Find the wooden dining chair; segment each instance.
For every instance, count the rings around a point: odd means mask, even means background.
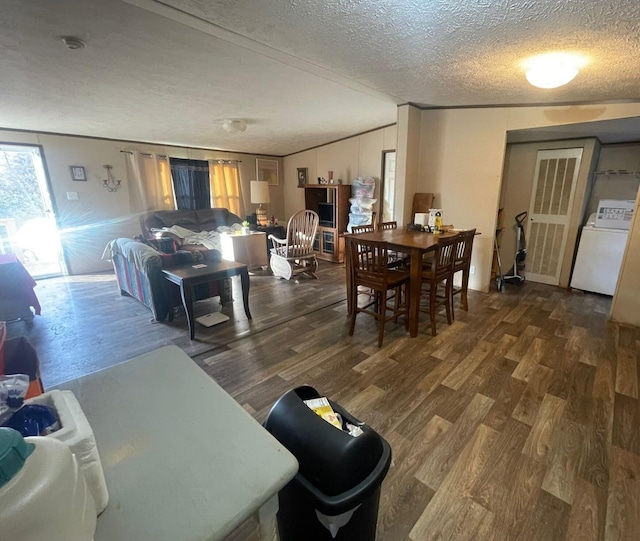
[[[410,274],[408,270],[402,269],[391,269],[388,265],[388,250],[386,242],[374,241],[366,241],[353,236],[347,241],[351,262],[350,266],[352,275],[352,308],[349,334],[354,335],[355,323],[357,314],[362,312],[372,316],[378,321],[379,330],[378,335],[378,347],[382,347],[385,324],[392,319],[396,321],[400,315],[405,315],[405,329],[408,329],[408,293]],[[374,292],[375,299],[360,307],[358,303],[358,289],[359,285],[368,288]],[[390,299],[387,295],[392,290],[395,294]],[[399,295],[404,287],[406,295]],[[388,306],[390,301],[394,302],[392,307]],[[391,314],[387,316],[387,310],[391,310]]]
[[[468,302],[467,295],[470,270],[472,247],[476,231],[476,229],[471,229],[460,232],[456,246],[455,251],[453,267],[453,274],[463,271],[462,278],[461,287],[457,288],[452,285],[452,290],[451,294],[452,300],[452,318],[454,318],[453,296],[460,294],[460,302],[463,310],[468,311]]]
[[[351,230],[352,234],[359,234],[373,232],[375,231],[375,227],[372,223],[368,225],[364,225],[352,226]],[[358,294],[362,294],[366,295],[371,299],[375,298],[375,294],[372,289],[366,288],[360,288],[352,286],[356,290]]]
[[[450,325],[453,319],[452,310],[452,296],[453,266],[455,258],[455,249],[458,242],[458,235],[449,237],[439,238],[433,259],[428,265],[424,265],[422,271],[422,280],[423,288],[421,294],[426,294],[429,302],[428,309],[421,309],[421,311],[429,313],[430,323],[432,335],[436,337],[436,309],[440,306],[445,306],[446,311],[447,323]],[[425,292],[425,285],[428,289]]]

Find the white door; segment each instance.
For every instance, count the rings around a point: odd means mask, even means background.
[[[57,228],[40,150],[38,146],[0,144],[0,253],[14,253],[34,278],[59,275],[63,272],[63,260],[59,234]]]
[[[526,269],[526,279],[537,282],[558,285],[568,233],[568,229],[583,149],[578,147],[573,149],[547,150],[538,152],[529,212],[527,234]]]

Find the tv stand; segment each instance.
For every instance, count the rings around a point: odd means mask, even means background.
[[[305,186],[305,208],[321,215],[320,208],[324,203],[330,203],[333,207],[333,223],[320,222],[314,243],[314,248],[318,258],[338,263],[344,262],[344,235],[347,229],[351,192],[351,185],[328,185],[313,184]]]

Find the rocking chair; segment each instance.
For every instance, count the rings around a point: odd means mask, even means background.
[[[274,275],[288,280],[295,274],[306,273],[316,279],[317,261],[313,246],[319,221],[318,213],[308,210],[296,212],[290,219],[287,226],[286,239],[281,239],[269,234],[273,247],[271,251],[270,266]]]

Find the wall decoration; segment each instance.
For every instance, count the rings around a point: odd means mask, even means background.
[[[258,181],[265,181],[272,185],[279,185],[278,174],[278,160],[256,159],[256,175]]]
[[[308,181],[308,168],[297,168],[298,180],[298,187],[300,188],[304,188]]]
[[[87,180],[85,168],[82,166],[70,166],[71,174],[73,182],[74,181],[85,181]]]

